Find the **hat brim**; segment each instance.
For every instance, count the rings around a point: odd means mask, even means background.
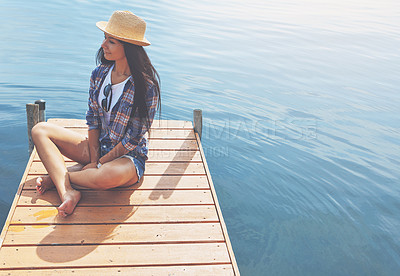
[[[110,33],[105,30],[105,28],[108,22],[104,21],[100,21],[96,23],[96,26],[105,33],[106,33],[114,38],[129,43],[141,46],[148,46],[152,44],[144,37],[143,40],[136,40],[123,37]]]

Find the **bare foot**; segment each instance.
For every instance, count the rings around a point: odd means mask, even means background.
[[[40,194],[44,194],[46,191],[51,189],[54,187],[55,187],[53,182],[49,176],[47,175],[43,176],[41,176],[36,179],[36,189]]]
[[[64,196],[63,194],[62,200],[63,198],[63,203],[58,207],[58,211],[61,216],[65,217],[73,213],[74,210],[81,197],[81,193],[79,191],[75,190],[68,190]]]

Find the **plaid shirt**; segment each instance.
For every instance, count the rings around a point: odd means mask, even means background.
[[[133,105],[134,93],[134,82],[131,75],[124,88],[123,93],[120,98],[112,109],[110,119],[109,125],[107,125],[102,107],[98,103],[98,96],[103,82],[111,66],[101,64],[94,69],[91,76],[90,83],[88,106],[88,110],[86,114],[86,119],[89,130],[101,128],[100,138],[100,142],[105,141],[111,141],[112,148],[116,146],[119,142],[131,153],[134,149],[138,154],[143,155],[147,158],[148,149],[147,144],[146,134],[148,130],[146,126],[140,119],[138,115],[138,110],[136,110],[135,115],[131,120],[130,117]],[[149,86],[146,97],[146,103],[148,110],[150,126],[154,118],[156,111],[158,98],[155,92],[154,86],[149,84]]]

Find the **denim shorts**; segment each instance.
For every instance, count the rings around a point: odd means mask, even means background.
[[[145,157],[138,154],[134,151],[132,151],[118,158],[129,158],[132,162],[136,169],[138,180],[135,184],[139,182],[143,175],[145,170],[145,162],[146,158]],[[108,152],[112,150],[112,146],[110,142],[100,142],[100,155],[101,157],[108,153]]]

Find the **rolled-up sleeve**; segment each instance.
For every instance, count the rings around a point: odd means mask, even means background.
[[[121,142],[124,147],[128,150],[131,151],[137,147],[144,135],[148,130],[146,124],[142,121],[138,115],[138,111],[137,111],[134,118],[130,120],[124,137]],[[157,109],[158,98],[156,94],[154,86],[150,86],[147,92],[146,103],[147,108],[149,117],[149,125],[151,126],[155,116]]]
[[[94,102],[96,100],[94,96],[94,92],[95,83],[94,85],[95,78],[95,74],[96,70],[95,69],[92,73],[90,80],[89,96],[88,103],[88,109],[86,113],[86,124],[88,125],[89,129],[89,130],[96,129],[101,127],[101,122],[98,111]]]

